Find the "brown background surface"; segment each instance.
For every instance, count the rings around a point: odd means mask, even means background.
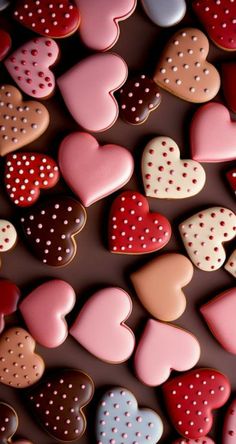
[[[149,314],[142,308],[133,290],[129,280],[130,272],[153,258],[156,255],[130,256],[110,254],[106,248],[107,234],[107,216],[114,194],[88,208],[88,219],[86,227],[77,238],[78,254],[71,264],[65,268],[57,269],[43,265],[31,255],[20,236],[17,246],[13,251],[2,256],[1,277],[8,278],[21,287],[23,298],[29,291],[48,278],[61,278],[69,282],[75,289],[78,296],[77,305],[68,320],[71,325],[78,310],[93,291],[105,286],[120,286],[129,292],[132,297],[134,308],[128,323],[134,330],[138,339]],[[94,442],[93,423],[96,403],[101,391],[108,386],[117,385],[125,386],[135,394],[140,404],[155,409],[164,420],[165,431],[161,443],[169,443],[177,436],[166,420],[165,412],[160,389],[149,388],[141,384],[134,375],[132,359],[123,365],[108,365],[91,356],[70,337],[60,348],[52,350],[36,347],[44,358],[48,368],[59,367],[72,367],[79,368],[89,373],[94,380],[97,390],[94,400],[87,409],[88,421],[88,431],[80,441],[83,444]],[[145,145],[154,135],[164,135],[174,138],[181,148],[182,156],[190,156],[189,143],[189,122],[197,106],[184,102],[163,91],[163,100],[158,110],[153,112],[145,124],[134,127],[126,124],[119,120],[110,130],[98,135],[99,143],[117,143],[128,147],[135,157],[135,173],[132,180],[125,188],[143,192],[140,171],[140,156]],[[216,368],[226,373],[231,380],[233,392],[236,388],[235,357],[227,353],[218,345],[202,320],[198,310],[199,305],[224,290],[234,285],[234,279],[223,269],[210,273],[195,269],[194,278],[186,290],[188,304],[186,312],[175,324],[191,330],[199,339],[202,350],[200,365]],[[162,30],[150,22],[139,5],[133,16],[121,24],[121,36],[113,50],[126,59],[130,72],[141,71],[152,74],[165,41],[178,29],[186,25],[200,27],[191,11],[191,6],[186,17],[178,26]],[[173,227],[172,241],[161,251],[175,251],[184,252],[177,228],[179,221],[203,208],[214,205],[223,205],[235,210],[235,199],[225,184],[225,171],[231,167],[233,163],[205,164],[207,180],[204,190],[198,195],[192,198],[178,201],[168,201],[149,199],[150,209],[160,211],[170,219]],[[59,144],[65,135],[72,131],[80,129],[70,116],[57,90],[55,96],[44,102],[48,108],[51,115],[51,122],[48,130],[39,140],[26,147],[27,150],[47,152],[56,158]],[[53,440],[34,422],[24,403],[23,392],[0,386],[0,399],[11,403],[17,409],[20,419],[19,434],[30,439],[36,444],[52,444]],[[61,58],[54,71],[57,77],[89,53],[81,43],[77,33],[70,38],[58,41],[61,49]],[[34,35],[10,19],[10,10],[0,14],[0,22],[12,33],[14,49]],[[17,224],[19,213],[9,202],[2,183],[0,183],[0,217],[8,218]],[[219,67],[222,61],[235,58],[232,54],[220,50],[211,45],[209,59]],[[215,426],[211,435],[217,443],[221,442],[221,424],[224,408],[216,416]],[[56,188],[42,194],[47,197],[51,194],[69,192],[62,179]],[[0,81],[13,83],[1,63],[0,70]],[[19,315],[8,322],[13,325],[24,325]],[[1,181],[3,177],[4,158],[0,163]],[[233,249],[234,245],[233,242],[226,247],[229,254]],[[223,100],[222,94],[216,99]]]

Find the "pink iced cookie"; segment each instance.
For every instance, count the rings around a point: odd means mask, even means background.
[[[169,377],[172,370],[183,371],[189,370],[196,365],[200,357],[200,346],[198,341],[195,336],[187,331],[168,323],[164,323],[150,319],[147,323],[136,350],[135,357],[135,370],[138,377],[143,383],[152,386],[157,386],[165,382]]]
[[[86,45],[92,49],[100,51],[105,51],[114,46],[118,39],[120,34],[119,21],[125,20],[134,12],[137,2],[137,0],[81,0],[75,0],[81,15],[80,34],[81,38]]]
[[[38,38],[35,38],[22,46],[12,53],[4,62],[5,66],[9,73],[21,90],[30,96],[37,98],[45,98],[53,93],[55,86],[55,80],[54,75],[49,68],[51,66],[55,63],[59,55],[59,48],[56,42],[49,38],[42,37]]]
[[[235,398],[229,407],[226,414],[224,423],[222,440],[222,444],[235,444],[236,442],[236,400]]]
[[[83,204],[87,207],[99,200],[116,191],[122,187],[128,182],[132,175],[134,167],[134,163],[133,158],[129,151],[123,147],[112,144],[108,144],[104,146],[100,146],[97,140],[91,135],[87,133],[78,132],[69,135],[62,141],[59,151],[59,163],[61,172],[68,185],[79,198]]]
[[[202,437],[204,438],[195,439],[197,440],[193,439],[180,438],[174,441],[172,444],[215,444],[214,442],[211,438],[207,437]]]
[[[86,302],[70,330],[70,334],[85,348],[92,354],[103,361],[115,364],[126,361],[131,355],[134,349],[135,343],[135,337],[132,331],[125,323],[132,310],[132,301],[128,294],[122,289],[114,287],[110,287],[97,292]]]
[[[211,207],[192,216],[179,225],[179,228],[183,243],[190,258],[196,267],[205,271],[213,271],[219,269],[225,261],[226,255],[223,244],[233,239],[236,235],[236,216],[234,212],[226,208],[218,207]]]
[[[233,276],[236,278],[236,251],[235,249],[227,261],[224,267],[226,271],[227,271]]]
[[[222,162],[236,159],[236,122],[232,121],[228,109],[223,105],[219,103],[211,102],[199,108],[194,115],[191,125],[190,132],[192,158],[200,162]]]
[[[68,327],[64,317],[73,309],[76,300],[75,293],[73,289],[67,282],[55,279],[57,280],[51,280],[41,285],[34,290],[24,299],[19,308],[29,331],[36,341],[45,347],[52,348],[58,347],[60,345],[66,340],[68,333]]]
[[[60,90],[68,109],[78,124],[89,131],[96,132],[104,131],[111,127],[117,119],[119,114],[119,109],[118,104],[114,96],[114,92],[124,84],[127,78],[128,70],[126,63],[121,57],[115,54],[95,54],[81,61],[60,77],[57,81]]]
[[[236,325],[235,321],[236,305],[236,287],[226,291],[219,295],[215,298],[201,307],[200,310],[212,333],[225,350],[233,354],[236,354]]]

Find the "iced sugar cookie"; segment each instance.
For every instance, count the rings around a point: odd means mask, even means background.
[[[222,84],[224,95],[228,106],[235,114],[236,112],[236,88],[235,84],[236,68],[236,63],[234,62],[227,62],[222,64],[222,69],[221,67],[222,75]]]
[[[46,108],[40,103],[36,101],[23,101],[20,91],[15,87],[8,85],[2,85],[0,88],[0,101],[1,105],[0,112],[0,126],[1,130],[0,143],[0,156],[3,156],[28,144],[40,137],[46,130],[49,124],[49,114]]]
[[[236,194],[236,168],[235,168],[231,169],[231,170],[227,172],[226,177],[229,184],[235,196]]]
[[[180,22],[183,18],[186,12],[186,8],[187,8],[185,0],[142,0],[142,5],[146,13],[151,20],[157,25],[163,27],[169,27],[174,25]]]
[[[133,254],[142,254],[156,251],[164,247],[170,239],[171,235],[171,227],[169,221],[162,215],[158,213],[153,213],[149,212],[149,207],[146,198],[136,191],[125,191],[116,198],[113,203],[110,212],[108,232],[109,240],[109,248],[112,253]]]
[[[128,69],[126,63],[119,55],[111,54],[95,54],[83,60],[57,79],[58,85],[66,105],[68,109],[78,124],[88,131],[95,132],[105,131],[113,125],[117,119],[119,114],[119,108],[113,93],[125,83],[128,73]]]
[[[70,263],[76,254],[77,248],[75,237],[84,227],[87,216],[84,208],[79,202],[72,198],[68,197],[54,197],[47,201],[33,208],[21,217],[21,223],[24,234],[35,256],[45,264],[53,266],[64,266]]]
[[[190,137],[192,158],[200,162],[209,162],[209,163],[230,161],[236,159],[236,123],[232,121],[228,109],[220,103],[212,102],[199,108],[194,115],[191,123],[190,132]]]
[[[106,362],[115,364],[126,361],[131,355],[134,349],[135,343],[135,337],[132,331],[125,323],[132,311],[132,302],[130,296],[122,289],[114,287],[110,287],[101,290],[97,292],[85,303],[76,320],[70,330],[70,334],[85,348],[96,357]]]
[[[35,354],[35,349],[36,343],[29,333],[24,329],[16,327],[13,327],[4,331],[0,337],[0,354],[1,358],[0,363],[0,382],[11,387],[20,388],[25,388],[30,386],[37,382],[41,377],[44,371],[44,364],[43,360],[39,355]]]
[[[169,253],[158,256],[135,272],[131,273],[131,280],[133,285],[140,300],[149,313],[156,318],[163,321],[172,321],[177,319],[184,313],[186,306],[186,298],[183,289],[191,280],[193,276],[193,266],[188,258],[180,254],[173,253]]]
[[[163,393],[168,413],[173,425],[179,434],[190,439],[199,439],[205,436],[211,430],[213,423],[213,416],[212,411],[221,407],[227,402],[230,394],[230,383],[227,377],[218,371],[213,369],[196,369],[174,378],[163,385]]]
[[[211,207],[196,214],[189,218],[179,225],[179,228],[183,243],[190,258],[195,266],[205,271],[213,271],[219,269],[224,263],[226,256],[223,244],[233,239],[236,234],[236,215],[229,209],[221,207]]]
[[[17,239],[17,233],[15,228],[10,222],[6,220],[0,219],[0,254],[2,251],[2,253],[6,252],[10,250],[15,246]]]
[[[9,52],[11,48],[11,45],[12,43],[10,34],[6,31],[4,29],[0,28],[0,61],[1,61],[6,57]]]
[[[223,431],[222,440],[222,444],[235,444],[236,442],[236,418],[235,420],[236,412],[236,400],[234,399],[231,403],[228,409],[225,417]]]
[[[59,369],[50,376],[46,377],[36,386],[27,392],[26,398],[28,402],[30,410],[37,420],[48,433],[54,438],[64,442],[77,441],[84,433],[86,429],[86,418],[83,409],[92,399],[94,392],[94,385],[92,379],[86,374],[79,370],[63,370]]]
[[[9,405],[3,402],[0,402],[0,441],[2,444],[6,444],[10,442],[12,442],[15,444],[33,444],[25,439],[21,440],[17,440],[12,441],[12,439],[17,431],[19,422],[18,416],[15,410]]]
[[[75,5],[73,1],[69,0],[17,0],[14,6],[13,17],[23,25],[26,27],[39,34],[47,37],[60,38],[68,37],[76,31],[80,22],[80,16],[78,8]]]
[[[188,439],[180,438],[174,441],[172,444],[215,444],[212,439],[206,436],[202,438],[196,439]]]
[[[5,317],[10,315],[14,313],[17,309],[17,307],[21,293],[18,287],[12,282],[4,279],[0,279],[0,333],[4,330],[5,324]]]
[[[12,53],[4,62],[4,64],[9,73],[17,85],[23,92],[32,97],[39,98],[45,98],[51,95],[55,88],[55,78],[53,73],[50,68],[51,66],[55,64],[59,54],[59,47],[55,41],[49,38],[42,37],[40,38],[35,38],[26,43]]]
[[[236,251],[235,249],[225,264],[224,269],[229,272],[232,276],[236,277]]]
[[[60,346],[66,339],[68,334],[68,328],[65,316],[73,309],[76,299],[75,293],[72,287],[67,282],[58,279],[54,279],[44,283],[32,291],[21,303],[19,308],[25,323],[29,331],[35,340],[44,347],[53,348]]]
[[[92,0],[74,0],[81,14],[80,35],[83,42],[91,49],[101,51],[105,51],[113,47],[117,41],[120,33],[119,22],[128,18],[134,11],[138,0],[112,0],[112,2],[108,0],[96,0],[96,3]]]
[[[116,191],[127,183],[133,174],[134,164],[133,157],[127,149],[119,145],[111,144],[100,146],[97,140],[91,135],[87,133],[77,132],[69,135],[62,141],[59,151],[59,161],[60,169],[64,179],[72,190],[79,198],[82,203],[87,207],[99,200]]]
[[[50,157],[43,154],[32,152],[22,152],[15,154],[9,154],[6,156],[5,171],[5,185],[6,191],[14,204],[20,207],[27,207],[32,205],[39,199],[41,188],[42,190],[51,188],[55,186],[59,179],[59,170],[55,161]]]
[[[172,370],[181,371],[189,370],[196,365],[200,357],[200,344],[194,335],[189,332],[171,324],[163,323],[149,318],[140,340],[136,349],[134,361],[135,369],[136,374],[140,381],[149,386],[158,386],[165,382],[169,377]]]
[[[205,184],[206,176],[204,169],[198,162],[188,159],[181,160],[179,148],[175,141],[168,137],[156,137],[147,144],[143,152],[141,165],[145,194],[150,197],[154,197],[164,199],[180,199],[190,197],[196,195],[201,191]]]
[[[235,33],[236,17],[236,5],[234,0],[193,0],[193,8],[199,19],[201,21],[207,32],[207,33],[213,42],[222,49],[229,51],[236,51],[236,37]]]
[[[220,77],[218,72],[215,67],[206,60],[209,50],[209,43],[207,38],[200,30],[193,28],[186,28],[177,32],[171,39],[164,50],[162,54],[154,75],[154,80],[159,86],[180,98],[190,102],[200,103],[209,101],[216,95],[220,87]]]
[[[140,409],[136,399],[132,393],[123,387],[115,387],[106,392],[103,396],[98,406],[95,425],[96,429],[96,439],[98,444],[108,444],[117,440],[117,436],[120,436],[120,443],[124,439],[127,444],[132,444],[137,441],[141,444],[146,444],[147,440],[151,444],[156,444],[161,438],[163,431],[163,424],[161,419],[157,413],[148,408]]]
[[[217,296],[207,303],[203,305],[200,309],[200,311],[204,318],[212,333],[218,341],[227,351],[231,353],[236,354],[236,343],[235,336],[236,332],[235,319],[234,315],[236,308],[236,288],[234,287]]]
[[[133,77],[128,79],[124,86],[120,89],[119,93],[120,115],[126,122],[135,125],[144,123],[148,118],[151,112],[155,110],[161,103],[161,94],[159,89],[155,82],[144,74],[140,74],[139,76]]]

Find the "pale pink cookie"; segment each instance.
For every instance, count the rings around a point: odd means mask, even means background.
[[[196,267],[205,271],[213,271],[219,269],[225,261],[226,255],[223,244],[233,239],[236,234],[236,216],[233,211],[222,207],[211,207],[192,216],[179,225],[179,228],[183,243],[190,258]]]
[[[11,54],[4,62],[4,64],[9,73],[20,89],[31,97],[40,98],[44,98],[50,96],[53,92],[55,88],[55,80],[54,75],[49,68],[51,66],[55,63],[59,55],[59,48],[56,42],[49,38],[41,37],[39,38],[35,38],[23,45]]]
[[[206,436],[205,437],[196,439],[197,440],[193,439],[180,438],[174,441],[172,444],[215,444],[215,442],[210,438]]]
[[[235,249],[227,261],[224,267],[226,271],[227,271],[233,276],[236,278],[236,251]]]
[[[179,148],[175,141],[168,137],[156,137],[147,144],[144,150],[142,158],[142,174],[145,191],[145,194],[150,197],[154,197],[164,199],[180,199],[190,197],[196,195],[201,191],[205,184],[206,176],[204,169],[198,162],[188,159],[181,160]]]
[[[136,350],[134,361],[136,374],[140,381],[149,386],[158,386],[165,382],[169,377],[172,370],[181,371],[187,371],[194,367],[197,363],[200,357],[200,344],[194,335],[189,332],[171,324],[164,323],[150,319],[147,323]]]
[[[68,109],[78,124],[89,131],[94,132],[104,131],[111,127],[117,120],[119,113],[119,107],[113,93],[124,84],[127,78],[128,70],[126,63],[121,57],[115,54],[95,54],[81,61],[64,74],[57,80],[59,88]]]
[[[222,444],[235,444],[236,442],[236,399],[234,399],[230,405],[227,411],[224,422],[223,433],[222,440]]]
[[[212,333],[225,350],[233,354],[236,354],[236,325],[235,321],[236,305],[236,287],[235,287],[222,293],[201,307],[200,310]]]
[[[134,167],[134,163],[133,158],[129,151],[123,147],[113,144],[108,144],[104,146],[100,146],[97,140],[91,135],[87,133],[77,132],[69,135],[61,143],[59,151],[59,163],[61,172],[68,185],[79,198],[83,204],[87,207],[99,200],[116,191],[122,187],[128,182],[132,175]]]
[[[223,104],[213,102],[200,107],[194,115],[191,123],[190,132],[191,150],[193,159],[194,159],[200,162],[209,162],[209,163],[230,161],[236,159],[236,122],[231,120],[230,114],[227,108]]]
[[[54,279],[56,280],[51,280],[41,285],[31,292],[20,304],[19,308],[29,331],[36,341],[45,347],[52,348],[58,347],[60,345],[66,340],[68,333],[68,328],[65,317],[73,308],[76,300],[75,291],[66,281]]]
[[[120,33],[119,22],[128,18],[134,11],[136,7],[137,0],[81,0],[75,0],[81,15],[81,22],[79,30],[81,38],[83,41],[89,48],[100,51],[105,51],[114,46],[118,39]]]
[[[85,348],[92,354],[103,361],[115,364],[126,361],[131,355],[134,349],[135,343],[135,337],[131,329],[127,326],[125,322],[131,313],[132,309],[132,301],[128,294],[122,289],[114,287],[110,287],[101,290],[97,292],[86,302],[70,330],[70,334]]]

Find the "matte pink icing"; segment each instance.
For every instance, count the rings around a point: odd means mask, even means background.
[[[64,317],[73,309],[76,299],[74,290],[67,282],[55,279],[57,280],[51,280],[41,285],[34,290],[24,299],[19,308],[29,331],[33,337],[37,342],[45,347],[52,348],[58,347],[60,345],[66,340],[68,333],[68,327]]]
[[[236,286],[219,295],[215,298],[206,304],[201,307],[200,310],[212,333],[221,345],[229,352],[236,355],[236,324],[235,320],[236,308]]]
[[[128,69],[124,60],[119,56],[115,54],[97,54],[84,59],[56,80],[60,90],[68,109],[74,118],[81,126],[89,131],[96,132],[104,131],[112,126],[118,118],[119,110],[118,103],[114,97],[113,92],[120,88],[127,79]]]
[[[192,157],[195,160],[202,162],[218,162],[234,160],[236,157],[236,123],[231,120],[229,111],[225,106],[219,103],[212,102],[200,107],[194,115],[191,125],[190,133]]]
[[[222,440],[222,444],[236,444],[236,399],[234,399],[227,411],[224,423]]]
[[[49,96],[53,91],[55,87],[55,80],[53,72],[48,68],[55,63],[59,55],[59,48],[56,42],[49,38],[41,37],[39,38],[35,38],[23,45],[15,51],[6,59],[4,63],[9,73],[21,90],[30,96],[37,98],[41,98]]]
[[[120,146],[112,144],[108,144],[104,146],[100,146],[98,142],[94,137],[87,133],[78,132],[69,135],[62,141],[59,151],[59,163],[61,172],[68,185],[79,198],[83,204],[87,207],[102,198],[114,192],[126,184],[132,176],[134,165],[133,157],[128,150]]]
[[[127,18],[134,12],[137,2],[137,0],[81,0],[75,0],[81,15],[81,21],[79,30],[80,32],[81,38],[87,46],[95,50],[104,51],[109,49],[115,44],[119,37],[120,31],[118,22]]]
[[[97,292],[86,302],[70,330],[70,334],[85,348],[96,357],[106,362],[113,363],[118,363],[126,361],[131,355],[134,349],[135,343],[135,337],[132,331],[125,323],[132,310],[132,301],[128,294],[122,289],[114,287],[110,287]]]
[[[155,320],[149,319],[137,347],[134,360],[135,370],[138,377],[144,384],[151,386],[157,386],[165,382],[169,377],[172,370],[183,371],[187,371],[196,365],[200,357],[200,346],[198,341],[195,336],[187,331],[168,323],[163,323]]]

